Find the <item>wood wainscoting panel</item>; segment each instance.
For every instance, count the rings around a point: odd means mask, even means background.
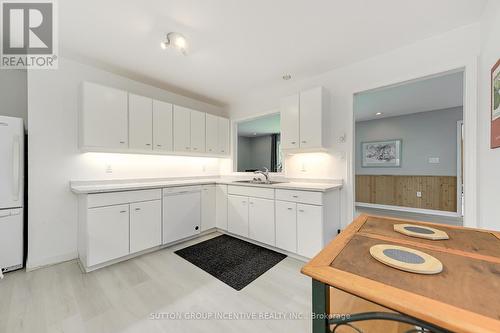
[[[398,206],[454,212],[457,210],[457,188],[456,183],[458,179],[454,176],[417,176],[395,175],[356,175],[356,202]],[[417,198],[417,192],[421,192],[422,196]]]

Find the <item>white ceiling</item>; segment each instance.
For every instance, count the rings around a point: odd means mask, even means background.
[[[418,80],[389,87],[382,88],[357,94],[354,101],[354,114],[356,121],[361,121],[429,111],[438,110],[455,107],[463,105],[463,72],[457,72],[444,75]],[[382,115],[377,116],[376,112],[382,112]]]
[[[238,125],[238,136],[252,137],[265,135],[276,134],[281,132],[280,118],[280,113],[265,116],[250,120],[241,122]]]
[[[272,0],[150,0],[146,1],[128,0],[59,0],[59,32],[62,55],[100,65],[152,84],[218,104],[223,105],[255,88],[280,82],[283,73],[292,73],[294,80],[318,74],[349,63],[355,62],[470,23],[477,22],[486,0]],[[169,31],[181,32],[188,38],[190,45],[189,55],[184,57],[171,50],[161,51],[159,44]]]

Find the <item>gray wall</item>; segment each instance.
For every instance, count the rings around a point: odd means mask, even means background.
[[[355,131],[356,135],[356,174],[365,175],[438,175],[455,176],[457,172],[457,121],[462,120],[463,108],[455,108],[380,119],[360,122],[356,123]],[[384,140],[402,139],[402,162],[400,168],[361,168],[361,142]],[[429,157],[440,157],[440,164],[432,164],[428,162]]]
[[[244,172],[245,170],[258,169],[262,169],[264,166],[271,170],[271,157],[272,139],[270,135],[254,137],[238,137],[238,163],[237,168],[239,172]]]
[[[26,70],[14,70],[0,70],[0,115],[23,118],[25,127],[27,129],[27,74]]]

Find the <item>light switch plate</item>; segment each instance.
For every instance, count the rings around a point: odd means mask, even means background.
[[[420,198],[422,197],[422,192],[418,191],[417,190],[416,195],[419,199]]]

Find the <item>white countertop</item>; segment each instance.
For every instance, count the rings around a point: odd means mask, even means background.
[[[267,188],[284,189],[305,190],[310,191],[323,192],[342,188],[342,181],[322,182],[313,181],[309,182],[301,180],[297,181],[292,180],[288,181],[284,180],[276,180],[284,182],[275,184],[263,184],[241,183],[234,179],[220,178],[198,178],[187,179],[150,179],[120,180],[98,181],[70,181],[70,187],[73,193],[78,194],[85,194],[137,190],[195,185],[222,184],[241,186],[263,187]]]

